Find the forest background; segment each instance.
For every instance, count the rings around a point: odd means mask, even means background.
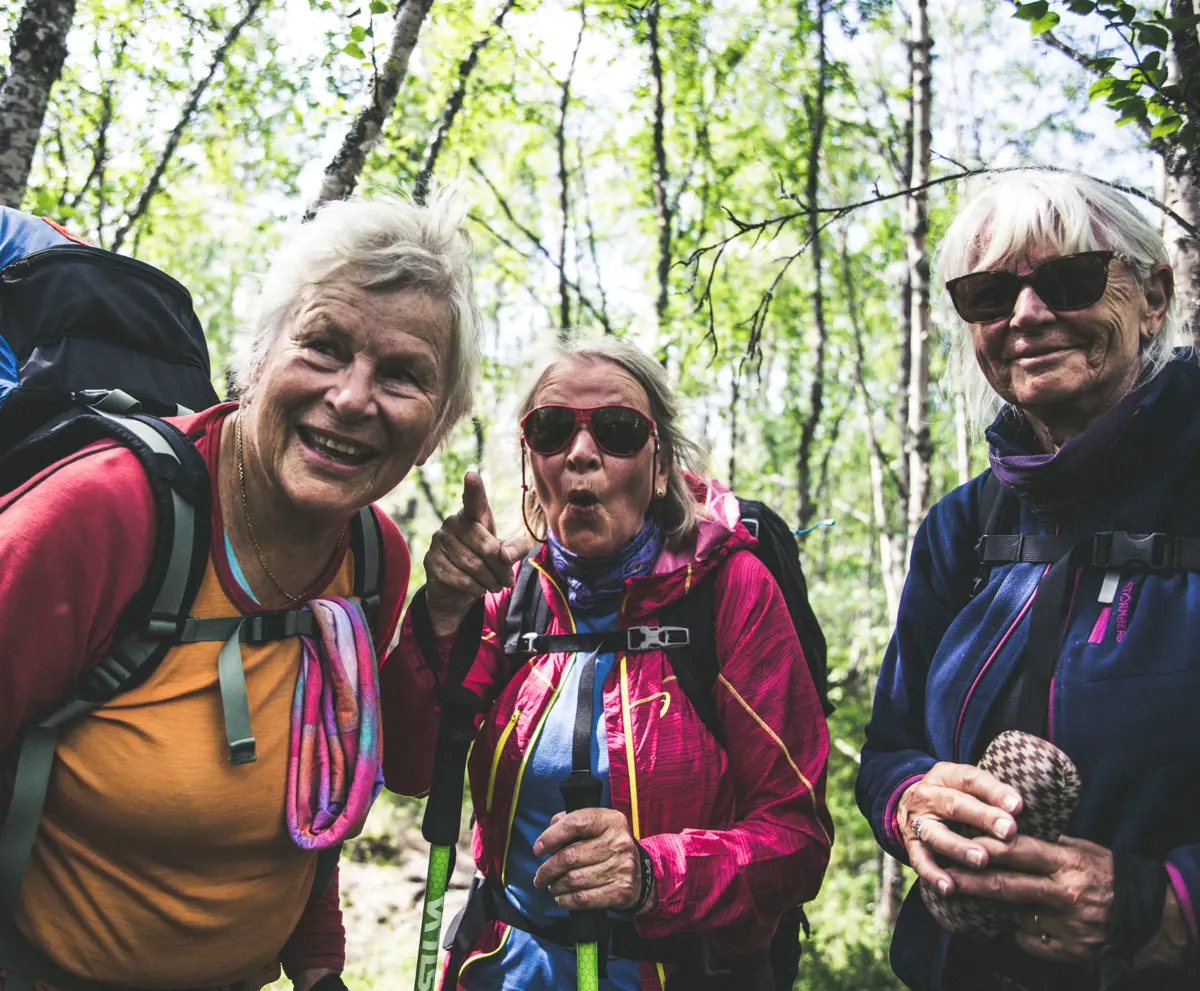
[[[1029,164],[1079,169],[1140,192],[1147,215],[1165,227],[1190,318],[1200,297],[1195,238],[1200,51],[1193,0],[1144,5],[1086,0],[626,0],[27,0],[2,0],[0,34],[12,40],[0,83],[0,202],[52,217],[101,246],[152,261],[188,285],[207,330],[216,378],[223,384],[272,248],[318,203],[349,194],[412,190],[422,175],[461,185],[469,197],[486,352],[475,416],[388,500],[414,552],[414,589],[429,536],[458,500],[464,469],[478,464],[511,529],[518,529],[514,394],[538,342],[584,334],[625,334],[660,357],[686,401],[688,428],[710,451],[710,470],[744,496],[763,499],[803,529],[828,520],[801,540],[813,601],[828,638],[834,712],[828,794],[838,833],[832,866],[816,903],[797,988],[896,989],[885,959],[889,929],[911,875],[880,854],[853,801],[853,781],[876,674],[893,621],[911,533],[931,503],[987,463],[963,393],[947,376],[953,324],[943,291],[930,285],[929,254],[976,171]],[[385,800],[342,864],[353,990],[410,986],[423,874],[418,802]]]

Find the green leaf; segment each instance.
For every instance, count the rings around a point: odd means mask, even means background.
[[[1092,0],[1069,0],[1068,6],[1071,12],[1078,14],[1089,14],[1096,8],[1097,4]]]
[[[367,38],[367,32],[365,28],[359,25],[356,25],[351,28],[350,37],[352,42],[361,42]]]
[[[1150,136],[1152,140],[1169,136],[1179,130],[1183,123],[1182,118],[1175,116],[1162,120],[1151,129]]]
[[[1090,59],[1088,63],[1090,68],[1099,73],[1109,73],[1119,60],[1114,57],[1099,57]]]
[[[1170,35],[1165,28],[1139,21],[1135,29],[1138,40],[1145,44],[1158,49],[1166,49],[1170,41]]]
[[[1034,0],[1036,2],[1018,3],[1014,16],[1018,19],[1029,21],[1035,21],[1046,16],[1049,10],[1049,4],[1048,0]]]
[[[1191,15],[1193,16],[1171,17],[1162,17],[1161,22],[1168,30],[1174,33],[1182,32],[1194,27],[1200,23],[1200,15]]]
[[[1045,15],[1034,20],[1030,24],[1031,34],[1038,35],[1049,31],[1059,24],[1061,20],[1060,14],[1049,10]]]
[[[373,14],[383,14],[388,12],[389,7],[385,0],[371,0],[369,7],[370,12]]]
[[[1110,93],[1117,81],[1117,80],[1110,76],[1106,76],[1094,81],[1089,87],[1088,94],[1089,100],[1096,100]]]
[[[362,48],[357,43],[352,41],[343,47],[342,50],[344,53],[356,58],[365,59],[366,55]]]
[[[1133,5],[1126,3],[1118,3],[1116,10],[1116,15],[1127,25],[1131,25],[1137,15],[1137,10]]]

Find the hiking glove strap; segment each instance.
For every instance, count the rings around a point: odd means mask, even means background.
[[[240,646],[242,629],[248,620],[242,620],[222,647],[218,656],[218,673],[226,736],[228,742],[231,764],[238,765],[256,761],[256,743],[252,733],[246,686]]]

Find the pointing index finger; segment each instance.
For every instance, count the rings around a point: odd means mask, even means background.
[[[463,510],[466,517],[478,523],[494,535],[496,531],[494,519],[490,506],[482,478],[476,471],[468,471],[464,478],[463,497]]]

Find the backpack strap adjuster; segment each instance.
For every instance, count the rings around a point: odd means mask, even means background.
[[[644,652],[657,649],[667,649],[675,647],[686,646],[691,643],[689,629],[681,626],[661,626],[655,627],[639,626],[630,628],[626,632],[627,643],[626,648],[629,652]]]
[[[1154,533],[1143,535],[1134,535],[1124,531],[1095,534],[1092,552],[1092,564],[1099,567],[1121,568],[1135,563],[1151,570],[1168,570],[1174,567],[1177,555],[1175,538],[1165,533]]]

